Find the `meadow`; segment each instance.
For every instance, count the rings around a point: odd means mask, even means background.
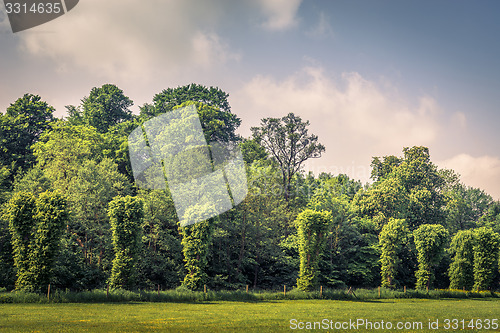
[[[483,298],[479,299],[386,299],[362,300],[308,300],[222,301],[162,303],[156,302],[94,303],[0,304],[0,332],[152,332],[156,331],[183,332],[265,332],[312,331],[306,328],[314,328],[314,321],[318,331],[342,331],[353,330],[353,326],[349,326],[349,321],[360,325],[356,327],[358,331],[398,331],[397,326],[400,321],[404,332],[422,332],[455,331],[463,327],[471,332],[485,331],[486,325],[490,327],[489,331],[498,331],[497,323],[500,318],[500,300],[496,298]],[[436,324],[437,319],[437,325],[429,329],[429,322]]]

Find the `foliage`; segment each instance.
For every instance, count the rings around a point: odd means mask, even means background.
[[[442,257],[448,234],[447,230],[443,226],[435,224],[423,224],[413,232],[415,245],[418,252],[418,270],[416,273],[417,282],[415,287],[420,290],[429,288],[434,276],[434,269]]]
[[[450,246],[450,252],[453,256],[452,262],[449,268],[450,285],[450,289],[461,289],[472,290],[474,279],[473,265],[474,259],[474,253],[473,249],[474,243],[474,232],[471,230],[459,230],[452,239]]]
[[[7,213],[11,233],[14,256],[14,263],[17,269],[16,290],[41,291],[50,283],[54,261],[59,249],[60,238],[68,217],[67,204],[65,199],[58,193],[44,192],[37,199],[32,193],[18,192],[10,201]]]
[[[116,86],[111,84],[106,84],[99,88],[94,87],[91,91],[88,97],[83,98],[82,103],[82,115],[78,114],[78,110],[73,109],[69,116],[75,118],[81,117],[86,124],[95,128],[98,132],[105,133],[109,128],[118,123],[132,119],[132,113],[128,108],[134,104],[128,97],[124,95],[123,91]]]
[[[379,238],[381,249],[381,256],[380,260],[382,265],[381,269],[382,285],[383,287],[392,288],[394,287],[394,279],[396,275],[398,265],[400,261],[399,254],[401,247],[406,241],[409,232],[404,220],[391,218],[384,226],[379,236]]]
[[[326,211],[315,211],[308,209],[299,214],[295,222],[298,230],[298,240],[300,260],[300,272],[297,281],[297,288],[301,290],[308,291],[315,287],[317,282],[318,268],[319,261],[326,243],[326,237],[332,222],[332,214]]]
[[[213,218],[205,221],[193,224],[183,227],[179,227],[179,231],[182,236],[182,242],[186,274],[182,283],[183,286],[191,290],[200,290],[206,282],[207,278],[206,270],[208,261],[207,262],[208,249],[213,236],[214,226]],[[194,209],[187,214],[196,214],[196,210]]]
[[[8,107],[5,115],[0,114],[0,164],[11,166],[17,171],[19,168],[24,169],[31,167],[34,162],[33,152],[31,146],[38,141],[41,135],[48,127],[50,122],[54,120],[53,114],[54,108],[43,101],[40,96],[31,94],[26,94],[18,99]]]
[[[140,248],[141,226],[143,215],[143,203],[140,199],[129,196],[124,197],[117,197],[110,202],[108,214],[110,219],[112,234],[112,240],[115,254],[110,281],[111,288],[125,288],[127,289],[134,288],[136,284],[136,267]]]
[[[486,290],[492,287],[492,284],[494,275],[498,270],[498,266],[500,239],[500,235],[489,228],[482,227],[475,230],[474,237],[475,238],[473,247],[474,253],[474,290]]]
[[[303,162],[310,158],[318,158],[325,151],[325,147],[319,143],[317,135],[309,135],[308,132],[309,121],[304,121],[299,117],[290,112],[287,116],[280,118],[268,118],[262,119],[260,127],[252,127],[251,129],[253,136],[259,144],[265,147],[272,157],[278,163],[282,177],[282,184],[284,187],[285,200],[289,198],[290,185],[295,174],[301,169]]]

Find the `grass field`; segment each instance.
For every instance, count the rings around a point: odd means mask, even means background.
[[[322,322],[325,318],[334,329],[323,329],[319,331],[347,331],[343,329],[335,330],[335,323],[363,320],[372,322],[373,330],[360,325],[357,331],[396,331],[397,322],[409,322],[413,326],[413,322],[421,322],[423,329],[409,328],[399,331],[404,332],[431,332],[444,331],[445,319],[465,319],[465,328],[468,332],[483,331],[476,328],[478,322],[474,322],[474,329],[468,326],[471,319],[482,319],[482,324],[486,325],[485,319],[500,319],[500,299],[488,299],[448,300],[433,300],[411,299],[360,301],[312,300],[285,300],[258,302],[222,302],[186,303],[139,303],[77,304],[73,303],[59,304],[0,304],[0,332],[143,332],[160,331],[183,332],[250,332],[307,331],[298,329],[301,321],[306,328],[307,322]],[[429,321],[439,320],[439,330],[428,329]],[[387,327],[389,321],[393,326],[392,330],[375,329],[378,323],[379,327]],[[291,323],[292,318],[298,320]],[[454,331],[451,326],[448,331]],[[463,324],[458,323],[460,329]]]

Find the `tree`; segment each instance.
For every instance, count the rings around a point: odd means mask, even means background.
[[[299,277],[297,280],[297,288],[308,292],[314,288],[317,281],[318,273],[318,265],[325,245],[328,232],[332,221],[332,217],[331,213],[324,211],[319,212],[307,209],[297,216],[296,222],[298,234],[300,261],[300,268]]]
[[[58,252],[62,232],[67,222],[68,214],[66,201],[59,193],[43,192],[37,199],[32,193],[20,192],[15,194],[9,203],[8,216],[14,254],[14,261],[17,271],[16,289],[31,291],[42,291],[50,282],[54,261]]]
[[[140,199],[129,196],[124,197],[117,197],[109,203],[109,209],[108,213],[112,231],[112,241],[115,254],[110,281],[111,287],[131,289],[135,287],[136,283],[137,267],[138,256],[140,248],[141,230],[141,226],[143,215],[143,203]]]
[[[9,221],[9,228],[12,238],[12,244],[14,260],[14,264],[17,270],[17,278],[15,286],[17,290],[31,289],[30,268],[30,260],[29,256],[32,238],[33,230],[35,226],[34,214],[36,207],[35,197],[31,194],[26,192],[20,192],[15,194],[9,202],[7,213],[7,217]]]
[[[499,251],[500,241],[500,235],[489,228],[482,227],[475,230],[474,234],[475,238],[473,250],[474,250],[474,290],[486,290],[492,287],[492,283],[494,275],[498,268]]]
[[[182,236],[182,240],[181,243],[183,248],[184,260],[186,272],[182,285],[191,290],[198,290],[207,282],[207,275],[206,270],[208,261],[207,259],[209,246],[212,240],[214,229],[214,222],[212,218],[211,219],[196,223],[183,227],[179,227],[179,231]],[[185,213],[188,215],[196,215],[199,211],[196,207],[192,207]],[[206,209],[202,207],[201,211],[206,211]]]
[[[26,94],[21,98],[17,99],[14,103],[9,106],[5,115],[0,115],[0,163],[7,166],[12,166],[16,172],[19,168],[25,169],[29,168],[34,162],[33,152],[31,146],[38,141],[39,137],[48,127],[50,122],[54,120],[53,114],[54,108],[42,100],[39,95]]]
[[[33,278],[34,289],[41,292],[51,281],[55,260],[60,248],[61,237],[68,220],[68,214],[67,203],[61,194],[54,192],[43,192],[38,198],[36,202],[36,209],[34,218],[36,221],[36,229],[34,235],[33,245],[30,255],[30,273]]]
[[[381,256],[380,260],[382,265],[381,270],[382,286],[390,288],[395,288],[394,281],[397,271],[397,267],[400,261],[399,254],[402,246],[406,241],[409,232],[404,220],[390,218],[387,224],[385,224],[379,236],[379,240],[381,248]]]
[[[219,142],[235,142],[241,140],[235,132],[242,122],[235,114],[231,113],[231,109],[227,99],[229,95],[217,87],[212,87],[208,88],[204,86],[195,84],[189,84],[189,85],[166,89],[154,96],[152,105],[147,104],[141,107],[140,117],[146,120],[160,114],[166,113],[175,109],[181,107],[194,103],[197,108],[203,130],[204,130],[208,143],[216,141]]]
[[[85,123],[96,128],[98,132],[105,133],[111,126],[124,121],[132,119],[132,113],[128,108],[134,104],[128,97],[124,95],[123,91],[113,84],[106,84],[99,88],[94,87],[91,91],[88,97],[84,97],[82,101],[82,115],[79,114],[79,110],[73,107],[70,107],[70,120],[75,119],[75,122],[80,116]]]
[[[442,225],[430,224],[423,224],[413,232],[414,240],[418,254],[418,270],[416,273],[417,282],[416,287],[418,289],[424,289],[429,288],[434,276],[434,269],[441,260],[448,235],[447,230]]]
[[[288,200],[290,196],[290,185],[295,174],[301,169],[303,162],[310,158],[319,158],[325,150],[324,146],[318,142],[318,137],[315,135],[308,135],[308,131],[309,121],[303,122],[299,116],[290,113],[282,118],[269,118],[261,119],[261,127],[252,127],[251,130],[254,138],[268,150],[274,160],[278,163],[282,176],[282,184],[284,188],[285,199]]]
[[[94,127],[81,125],[75,126],[60,121],[52,124],[51,129],[45,132],[41,136],[40,141],[33,146],[35,156],[39,166],[44,172],[47,178],[49,178],[56,188],[65,191],[70,180],[75,177],[79,169],[85,160],[91,159],[100,162],[109,152],[107,142],[105,136],[97,132]]]
[[[473,230],[459,230],[452,239],[450,246],[450,253],[453,255],[452,262],[449,267],[450,289],[460,289],[464,288],[471,291],[474,283],[474,274],[473,270],[474,264],[474,253],[473,249],[474,245],[474,234]]]

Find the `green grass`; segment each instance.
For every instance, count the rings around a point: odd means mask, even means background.
[[[440,320],[439,331],[443,331],[444,320],[448,318],[467,319],[500,319],[500,300],[495,298],[481,299],[445,299],[439,300],[417,299],[387,299],[368,301],[304,300],[288,300],[237,302],[220,301],[216,302],[180,303],[150,303],[146,302],[77,304],[73,303],[27,304],[0,304],[0,332],[142,332],[161,331],[184,332],[265,332],[290,331],[290,319],[296,319],[302,322],[312,322],[326,319],[338,322],[361,319],[365,319],[373,322],[380,321],[395,323],[399,321],[422,322],[424,330],[405,330],[401,332],[437,332],[427,329],[429,321]],[[471,332],[480,331],[475,329],[467,329]],[[359,326],[360,331],[368,331]]]
[[[303,292],[296,289],[288,291],[285,296],[283,292],[268,291],[246,292],[241,290],[233,291],[210,291],[206,293],[199,291],[194,291],[179,288],[177,289],[158,292],[148,291],[138,291],[114,290],[108,292],[104,290],[97,290],[82,292],[61,291],[57,290],[51,293],[49,300],[45,294],[21,292],[0,292],[0,303],[105,303],[128,302],[196,302],[219,301],[255,301],[288,300],[322,299],[333,300],[363,300],[386,299],[413,298],[438,299],[445,298],[460,298],[464,299],[475,298],[498,298],[500,294],[489,292],[476,292],[456,290],[432,290],[428,292],[411,290],[404,292],[400,290],[391,290],[382,288],[379,297],[378,289],[358,289],[349,294],[346,290],[335,290],[325,289],[322,294],[318,291],[310,292]]]

